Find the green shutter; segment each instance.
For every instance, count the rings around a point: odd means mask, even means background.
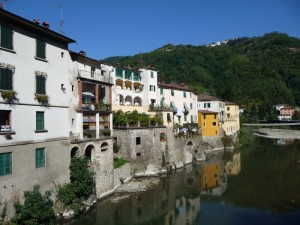
[[[125,73],[125,79],[129,79],[130,80],[131,79],[132,71],[130,70],[126,70]]]
[[[175,90],[171,89],[171,95],[174,96],[174,91]]]
[[[4,68],[0,68],[0,89],[5,90],[12,90],[12,70],[11,70]]]
[[[36,112],[36,130],[44,130],[44,112]]]
[[[160,93],[162,96],[163,92],[163,88],[160,88]]]
[[[45,148],[37,148],[36,151],[36,168],[44,167],[45,165]]]
[[[120,68],[116,68],[116,76],[122,78],[123,78],[123,70]]]
[[[187,119],[187,116],[185,114],[184,116],[184,120],[186,123]]]
[[[183,95],[183,97],[186,97],[186,92],[184,90]]]
[[[46,49],[46,44],[45,42],[38,39],[36,39],[36,57],[43,59],[46,59],[46,55],[44,54],[46,54],[45,47]]]
[[[193,115],[190,116],[191,120],[191,124],[193,121]]]
[[[46,93],[45,86],[46,78],[43,76],[36,76],[36,92],[37,94],[41,94],[45,95]]]
[[[0,176],[2,176],[12,174],[12,153],[1,153],[0,156]]]
[[[9,28],[1,26],[0,29],[1,27],[1,40],[0,38],[1,42],[1,46],[0,44],[1,47],[13,50],[13,30]]]

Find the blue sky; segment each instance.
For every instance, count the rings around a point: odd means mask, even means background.
[[[5,9],[29,20],[37,19],[49,22],[52,30],[59,32],[60,12],[59,4],[62,4],[62,16],[64,23],[62,28],[65,35],[76,40],[78,44],[71,44],[70,49],[76,51],[85,50],[88,56],[97,59],[101,59],[111,56],[122,56],[133,55],[154,50],[166,44],[180,44],[203,45],[232,38],[260,36],[273,31],[284,32],[291,36],[300,38],[300,0],[0,0],[5,3]]]

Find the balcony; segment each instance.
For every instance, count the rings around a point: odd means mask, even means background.
[[[78,76],[80,77],[89,79],[99,81],[101,82],[113,84],[113,79],[111,77],[102,75],[100,73],[88,71],[82,70],[78,70]]]

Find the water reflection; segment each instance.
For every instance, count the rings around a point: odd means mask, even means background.
[[[273,140],[257,138],[254,144],[248,148],[241,149],[242,152],[213,154],[208,156],[208,161],[202,164],[190,166],[174,174],[161,178],[158,184],[145,192],[128,195],[116,196],[99,201],[91,211],[73,220],[61,222],[60,224],[115,225],[128,225],[161,224],[165,225],[218,224],[298,224],[300,216],[300,142],[295,142],[288,146],[282,146],[274,145]],[[254,217],[259,219],[259,221],[250,220]],[[116,198],[121,200],[115,202]]]
[[[274,143],[278,145],[290,145],[294,143],[294,139],[287,139],[281,138],[283,139],[274,139]]]

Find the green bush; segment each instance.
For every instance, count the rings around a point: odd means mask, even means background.
[[[120,167],[127,163],[128,161],[127,160],[122,158],[123,157],[118,157],[120,158],[115,158],[114,161],[114,167],[115,169]]]
[[[71,182],[58,187],[57,198],[67,206],[74,210],[75,214],[79,213],[82,206],[82,202],[86,199],[93,193],[94,183],[93,177],[94,173],[88,169],[88,159],[80,157],[72,157],[70,167],[70,178]]]
[[[25,224],[36,225],[45,224],[49,224],[54,220],[56,219],[53,209],[53,202],[50,197],[51,195],[50,191],[46,191],[44,195],[42,195],[39,191],[40,186],[36,185],[33,187],[33,191],[25,191],[24,194],[25,199],[24,204],[25,205],[22,205],[18,202],[15,203],[14,206],[16,213],[11,222],[21,225]]]

